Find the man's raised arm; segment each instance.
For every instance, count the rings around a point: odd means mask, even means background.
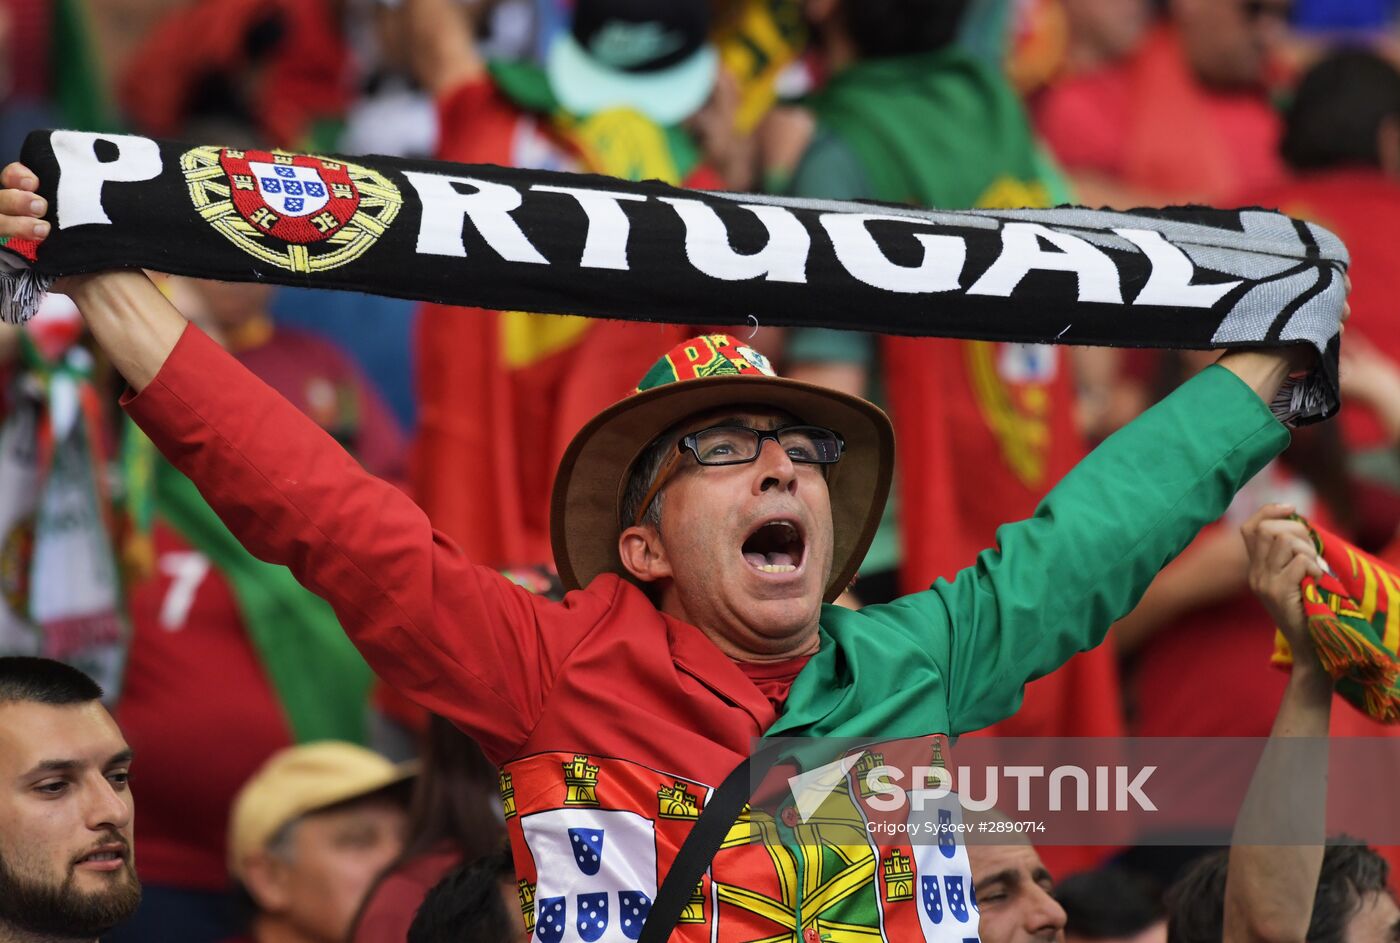
[[[1290,373],[1312,354],[1244,351],[1229,354],[1100,445],[1047,495],[1032,518],[998,529],[998,548],[982,552],[975,564],[952,579],[890,605],[912,632],[924,632],[926,646],[948,679],[950,734],[980,729],[1016,712],[1024,684],[1061,666],[1071,655],[1100,643],[1110,625],[1132,609],[1156,573],[1191,541],[1202,526],[1220,517],[1239,488],[1286,446],[1289,437],[1268,406]]]
[[[610,601],[583,592],[569,608],[550,606],[487,568],[474,566],[456,546],[434,531],[423,512],[398,488],[369,474],[323,430],[185,320],[141,271],[119,271],[65,278],[58,287],[73,296],[98,343],[132,388],[122,404],[168,459],[191,480],[240,542],[259,559],[287,566],[304,585],[330,602],[350,637],[379,675],[418,703],[460,724],[498,762],[512,755],[535,725],[554,671]],[[0,234],[40,239],[47,234],[32,228],[45,207],[33,205],[34,176],[17,164],[0,173]]]
[[[1265,404],[1271,404],[1290,374],[1306,368],[1314,360],[1314,354],[1308,346],[1300,345],[1271,350],[1238,350],[1226,352],[1217,360],[1217,364],[1233,373],[1255,392]]]

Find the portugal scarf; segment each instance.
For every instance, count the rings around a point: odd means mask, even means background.
[[[1312,641],[1323,667],[1335,681],[1340,695],[1378,721],[1390,724],[1400,723],[1400,594],[1400,572],[1335,535],[1305,521],[1324,564],[1324,574],[1319,580],[1307,576],[1303,581],[1303,604]],[[1280,632],[1276,634],[1273,662],[1281,666],[1292,665],[1292,650]]]
[[[48,130],[30,134],[20,158],[39,175],[55,229],[41,248],[13,239],[0,292],[0,310],[8,321],[26,318],[54,276],[127,266],[222,280],[255,280],[392,295],[452,304],[699,325],[728,321],[1019,342],[1211,348],[1310,343],[1321,355],[1321,368],[1290,387],[1277,412],[1300,422],[1321,419],[1338,409],[1336,366],[1347,254],[1339,239],[1320,227],[1266,211],[1183,208],[1123,213],[1080,209],[938,212],[886,205],[686,191],[655,182],[379,157],[346,159],[180,144],[124,135]]]

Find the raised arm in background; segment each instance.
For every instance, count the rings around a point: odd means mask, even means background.
[[[1304,524],[1286,519],[1292,509],[1270,504],[1245,523],[1243,532],[1250,559],[1249,584],[1289,643],[1294,657],[1290,677],[1267,746],[1253,777],[1238,818],[1229,858],[1224,908],[1223,943],[1302,943],[1307,937],[1324,854],[1327,762],[1325,746],[1333,697],[1332,682],[1317,658],[1306,627],[1300,584],[1303,577],[1323,575],[1316,551]],[[1285,827],[1303,831],[1313,844],[1247,844],[1270,831]],[[1285,742],[1291,738],[1311,738],[1303,744]]]
[[[331,604],[349,636],[382,678],[427,708],[450,719],[473,735],[495,762],[512,755],[536,723],[555,671],[610,600],[581,593],[567,614],[485,567],[475,566],[456,545],[435,532],[425,514],[398,488],[371,475],[320,427],[251,374],[181,316],[141,270],[124,270],[66,278],[56,287],[74,298],[97,342],[134,391],[123,400],[126,409],[172,463],[191,479],[237,539],[260,560],[287,566],[301,583]],[[0,175],[0,234],[43,238],[34,220],[45,209],[32,193],[38,182],[25,167],[10,164]]]
[[[476,41],[476,17],[483,16],[492,4],[482,2],[470,10],[459,0],[405,0],[401,13],[404,17],[409,49],[413,50],[411,67],[419,84],[435,98],[464,83],[475,80],[485,72],[485,65]]]

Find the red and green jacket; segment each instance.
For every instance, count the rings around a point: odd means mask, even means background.
[[[152,384],[124,405],[164,454],[194,482],[235,534],[256,556],[289,566],[304,584],[330,602],[352,640],[381,677],[416,702],[455,721],[499,765],[524,910],[542,943],[629,939],[693,821],[716,786],[763,735],[896,739],[975,730],[1016,711],[1025,682],[1055,669],[1075,652],[1100,643],[1109,624],[1132,608],[1155,573],[1225,508],[1234,492],[1287,444],[1288,435],[1259,398],[1227,370],[1211,367],[1101,446],[1048,495],[1034,517],[999,530],[999,550],[987,550],[953,579],[887,605],[857,611],[823,608],[820,649],[796,678],[781,715],[749,678],[698,629],[658,611],[636,586],[607,574],[558,603],[547,602],[468,559],[402,491],[369,475],[330,436],[249,374],[194,327],[189,327]],[[788,823],[781,815],[759,824],[773,842],[726,847],[703,880],[676,940],[961,940],[977,936],[964,854],[854,843],[851,831]]]

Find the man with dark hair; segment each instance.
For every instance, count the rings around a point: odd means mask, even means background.
[[[1390,943],[1400,940],[1400,928],[1388,890],[1389,867],[1385,859],[1365,845],[1333,845],[1324,851],[1305,939],[1310,943],[1346,943],[1354,939]],[[1169,914],[1168,943],[1221,943],[1229,862],[1229,850],[1223,849],[1199,859],[1168,892],[1167,903]]]
[[[848,3],[837,0],[820,0],[808,5],[809,16],[815,14],[820,20],[832,14],[839,17],[843,33],[862,57],[875,58],[918,54],[939,50],[951,43],[957,35],[969,0],[870,0],[866,2]],[[820,34],[829,44],[836,31],[828,30]]]
[[[1393,176],[1400,175],[1400,73],[1390,61],[1368,50],[1343,49],[1322,60],[1303,77],[1289,105],[1281,148],[1283,158],[1294,172],[1322,171],[1343,166],[1379,168]]]
[[[463,939],[484,943],[523,943],[529,938],[517,902],[516,876],[510,849],[508,845],[500,851],[454,867],[426,896],[408,932],[407,943],[454,943]]]
[[[1012,833],[1007,836],[1011,843],[1002,846],[968,842],[967,851],[979,913],[978,934],[981,943],[1065,943],[1067,914],[1057,899],[1054,879],[1037,849],[1025,836]]]
[[[31,657],[0,657],[0,943],[94,940],[133,913],[141,896],[132,847],[133,802],[128,783],[132,754],[114,721],[101,703],[102,691],[88,676],[60,662]]]
[[[1085,943],[1092,941],[1130,943],[1158,943],[1166,939],[1166,919],[1160,886],[1148,876],[1121,867],[1109,866],[1073,875],[1054,886],[1054,896],[1066,913],[1066,943]]]

